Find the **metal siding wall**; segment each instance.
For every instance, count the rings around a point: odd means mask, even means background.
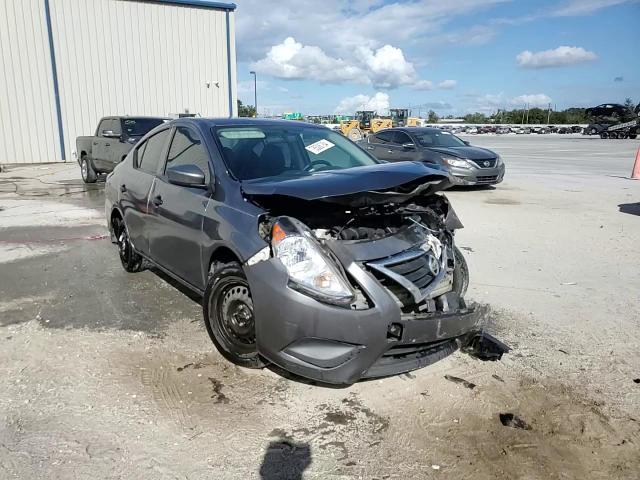
[[[0,4],[0,61],[2,68],[0,75],[0,164],[17,163],[36,163],[61,161],[49,48],[43,0],[2,0]]]
[[[185,110],[205,116],[228,116],[228,78],[226,44],[226,19],[224,11],[200,8],[124,0],[50,0],[54,43],[56,52],[67,156],[75,151],[75,138],[80,135],[92,135],[100,117],[110,115],[164,115],[179,113]],[[232,93],[235,103],[235,53],[233,59]]]

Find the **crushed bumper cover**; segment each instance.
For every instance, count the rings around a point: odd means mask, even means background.
[[[356,279],[376,305],[370,309],[354,310],[325,304],[288,287],[288,275],[279,260],[273,258],[245,268],[252,292],[256,324],[256,334],[259,352],[268,360],[292,373],[324,383],[349,385],[360,379],[393,375],[421,368],[445,357],[459,348],[468,346],[472,340],[482,333],[483,312],[469,307],[441,314],[408,315],[403,313],[395,300],[368,272],[361,270]]]

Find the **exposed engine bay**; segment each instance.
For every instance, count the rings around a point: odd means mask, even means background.
[[[454,246],[453,231],[463,227],[443,195],[432,194],[427,196],[418,195],[406,203],[389,202],[365,206],[348,207],[340,202],[295,200],[278,202],[271,199],[269,213],[263,217],[260,226],[260,235],[269,243],[275,227],[290,217],[302,223],[326,253],[341,269],[341,274],[350,279],[349,269],[356,266],[372,275],[395,299],[405,314],[424,314],[464,308],[463,296],[468,280],[466,265],[457,272],[462,278],[455,279],[456,262],[465,262]],[[356,283],[351,281],[354,293],[350,308],[355,309],[368,308],[372,302]]]

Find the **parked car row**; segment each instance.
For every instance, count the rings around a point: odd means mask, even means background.
[[[432,125],[431,128],[436,128],[456,134],[462,133],[469,134],[529,134],[533,133],[540,134],[559,133],[557,134],[582,133],[583,128],[577,125],[571,126],[538,125],[516,126],[491,125],[481,126],[470,126]]]

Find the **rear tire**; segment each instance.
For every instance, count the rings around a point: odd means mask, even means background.
[[[469,271],[467,263],[462,253],[457,246],[454,246],[454,257],[455,265],[453,273],[453,290],[461,297],[465,296],[469,283]]]
[[[217,262],[212,264],[203,299],[203,311],[205,324],[208,334],[220,353],[228,360],[243,367],[256,369],[263,368],[265,364],[257,350],[255,331],[255,319],[253,311],[253,305],[249,285],[241,266],[238,262],[221,263]]]
[[[129,238],[128,231],[124,222],[121,218],[118,217],[113,220],[113,230],[117,243],[121,262],[123,267],[127,272],[136,273],[144,270],[143,258],[135,251]]]
[[[607,132],[603,132],[600,134],[600,138],[603,139],[608,139],[609,137],[609,136]]]
[[[90,161],[85,154],[81,159],[81,175],[84,183],[95,183],[97,179],[97,175]]]

